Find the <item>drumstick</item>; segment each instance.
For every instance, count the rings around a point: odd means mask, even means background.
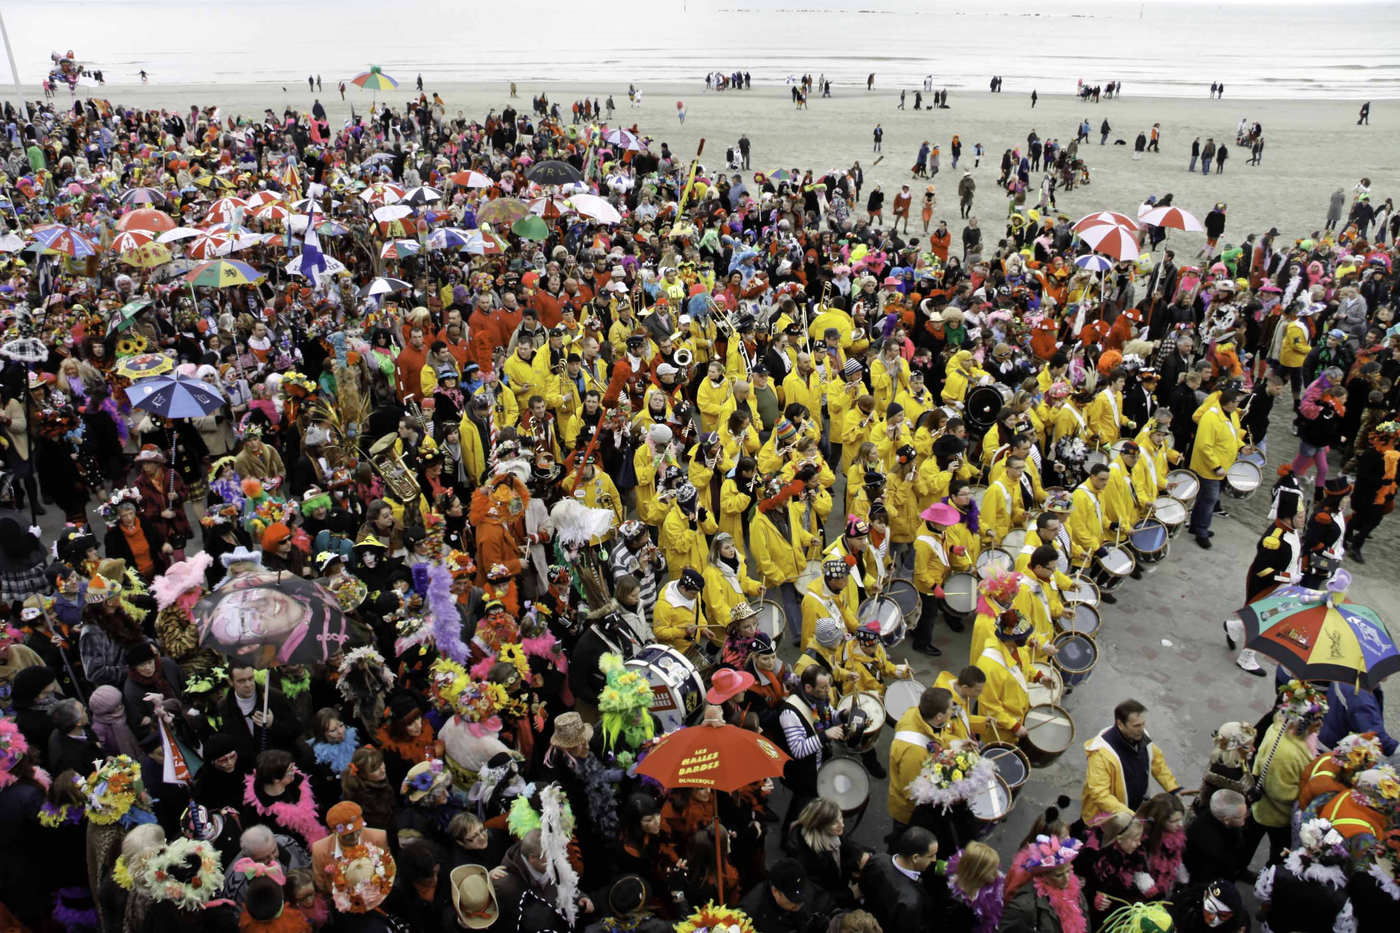
[[[1028,726],[1023,723],[1023,728],[1027,733],[1046,724],[1061,721],[1053,718],[1046,718],[1037,723],[1038,724]]]

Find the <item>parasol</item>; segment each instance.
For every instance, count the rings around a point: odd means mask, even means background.
[[[569,163],[557,160],[545,160],[534,165],[527,173],[527,177],[530,181],[543,185],[560,185],[582,181],[582,176],[579,170]]]
[[[1400,669],[1400,652],[1374,609],[1347,601],[1340,595],[1285,584],[1248,604],[1238,612],[1247,632],[1246,646],[1269,656],[1300,679],[1333,681],[1352,684],[1367,690],[1376,690],[1384,678]]]
[[[508,227],[516,221],[521,219],[530,213],[528,205],[519,199],[503,197],[489,201],[476,212],[477,223],[490,223],[500,227]]]
[[[132,406],[166,418],[193,418],[213,413],[225,404],[225,398],[216,388],[201,380],[175,375],[157,375],[139,379],[126,389],[127,397]]]
[[[120,359],[116,367],[117,374],[134,381],[167,373],[174,368],[174,361],[167,355],[155,353],[144,353]]]

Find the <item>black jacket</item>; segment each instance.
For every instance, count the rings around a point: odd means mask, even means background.
[[[1193,881],[1206,882],[1213,880],[1235,881],[1242,875],[1245,865],[1238,852],[1243,834],[1242,828],[1227,827],[1208,812],[1202,812],[1187,827],[1187,838],[1183,863]]]
[[[894,865],[892,856],[883,853],[872,856],[863,869],[861,886],[867,907],[876,917],[882,930],[899,931],[923,930],[931,918],[930,898],[922,884],[906,876]]]
[[[766,880],[758,882],[741,900],[739,907],[752,921],[755,929],[764,933],[817,933],[826,929],[827,918],[813,914],[806,903],[798,911],[788,911],[779,906],[772,896],[770,884]],[[813,886],[809,880],[807,887],[809,892]]]

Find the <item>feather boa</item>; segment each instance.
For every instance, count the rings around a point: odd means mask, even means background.
[[[1400,883],[1397,883],[1396,870],[1396,863],[1385,856],[1377,856],[1367,869],[1367,873],[1376,881],[1381,890],[1393,900],[1400,901]]]
[[[1004,905],[1004,885],[1005,877],[999,873],[994,880],[981,888],[975,897],[969,900],[966,894],[955,880],[955,874],[962,852],[958,851],[948,862],[946,870],[947,886],[953,899],[969,907],[975,915],[975,921],[971,933],[996,933],[1000,926]]]
[[[316,814],[316,806],[309,783],[304,778],[298,777],[298,797],[295,803],[279,801],[266,805],[260,800],[255,785],[255,775],[249,774],[245,779],[244,803],[260,816],[269,817],[279,825],[290,829],[304,837],[309,844],[323,838],[329,833],[318,820]]]
[[[1340,889],[1347,885],[1346,871],[1340,865],[1329,865],[1307,858],[1298,850],[1292,850],[1284,859],[1283,866],[1290,874],[1307,881]]]
[[[994,764],[989,759],[979,757],[972,765],[964,777],[946,784],[939,784],[939,775],[930,767],[922,768],[919,774],[907,785],[906,794],[918,804],[935,806],[945,811],[957,803],[971,799],[977,791],[994,780],[997,770]],[[937,761],[932,756],[926,761]]]
[[[459,663],[466,663],[469,655],[468,648],[461,638],[461,621],[456,601],[451,592],[452,575],[445,566],[438,564],[429,569],[429,582],[426,602],[432,619],[432,637],[439,653]]]
[[[1183,829],[1163,835],[1158,853],[1147,855],[1147,862],[1160,896],[1166,897],[1177,882],[1178,867],[1182,865],[1186,840],[1186,835]]]
[[[1084,911],[1081,906],[1082,888],[1081,881],[1078,875],[1072,872],[1068,876],[1066,885],[1060,889],[1049,884],[1042,878],[1032,878],[1037,895],[1048,901],[1055,912],[1059,921],[1061,933],[1087,933],[1088,926]]]
[[[337,776],[341,775],[349,764],[359,744],[357,730],[352,726],[346,726],[345,737],[340,743],[332,743],[321,741],[313,742],[311,747],[317,761],[329,767]]]
[[[567,497],[560,500],[551,510],[547,526],[560,544],[566,547],[578,547],[586,544],[593,539],[607,534],[613,527],[616,517],[611,509],[590,508],[572,497]]]
[[[571,926],[576,922],[578,910],[576,897],[580,877],[568,859],[568,847],[574,829],[572,812],[567,809],[567,800],[562,789],[557,785],[550,785],[542,790],[540,796],[542,805],[540,817],[541,841],[546,862],[545,877],[556,885],[559,907]]]
[[[53,894],[52,919],[67,931],[78,931],[99,929],[98,913],[93,902],[90,891],[85,887],[62,887]]]

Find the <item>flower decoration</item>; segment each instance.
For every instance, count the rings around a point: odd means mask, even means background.
[[[99,512],[105,521],[112,523],[117,520],[118,510],[123,503],[129,503],[139,508],[141,498],[139,490],[135,487],[116,489],[108,499],[99,508]]]
[[[146,794],[141,775],[140,765],[126,754],[108,758],[87,778],[88,813],[91,823],[98,825],[109,825],[124,821],[134,809],[149,810],[151,803]]]
[[[1375,732],[1349,734],[1337,742],[1333,750],[1333,757],[1345,772],[1357,772],[1366,770],[1374,766],[1386,757]]]
[[[142,879],[155,901],[168,901],[187,909],[198,909],[217,896],[223,884],[224,878],[217,849],[207,841],[179,837],[169,843],[160,851],[146,861]]]
[[[1022,865],[1031,872],[1052,870],[1070,864],[1077,856],[1082,846],[1082,841],[1073,838],[1062,839],[1057,836],[1039,835],[1024,849],[1026,856]]]
[[[116,341],[114,352],[116,357],[127,357],[144,353],[148,347],[148,342],[143,334],[135,332],[128,332]]]
[[[0,790],[15,783],[17,779],[12,772],[13,768],[25,755],[29,749],[28,743],[13,719],[0,719]]]
[[[1320,722],[1326,715],[1328,707],[1325,692],[1310,683],[1294,679],[1288,682],[1280,692],[1278,711],[1285,725],[1297,731],[1304,731],[1307,727]]]
[[[346,700],[353,698],[353,685],[347,676],[357,667],[374,673],[386,689],[391,688],[395,681],[395,674],[387,668],[384,657],[372,646],[366,645],[357,648],[345,655],[338,669],[339,677],[336,688]]]
[[[377,846],[362,843],[355,846],[341,848],[340,857],[333,860],[329,868],[332,899],[337,910],[346,913],[365,913],[382,903],[392,889],[396,871],[395,863],[389,853]]]
[[[1299,830],[1299,840],[1302,847],[1311,855],[1318,856],[1329,854],[1345,855],[1345,840],[1328,819],[1318,818],[1303,822]]]
[[[654,736],[654,723],[649,711],[654,695],[650,682],[636,671],[628,669],[619,655],[604,652],[599,661],[599,669],[605,675],[606,683],[598,701],[605,743],[610,748],[616,745],[620,735],[625,746],[635,749]]]
[[[994,764],[981,756],[971,743],[956,742],[926,757],[918,775],[907,785],[906,792],[917,804],[938,806],[945,811],[956,803],[967,801],[994,779],[997,772]]]
[[[1380,764],[1356,775],[1354,792],[1361,802],[1392,817],[1400,813],[1400,777],[1394,767],[1388,764]]]
[[[715,904],[712,900],[675,926],[676,933],[757,933],[757,928],[749,917],[740,910]]]

